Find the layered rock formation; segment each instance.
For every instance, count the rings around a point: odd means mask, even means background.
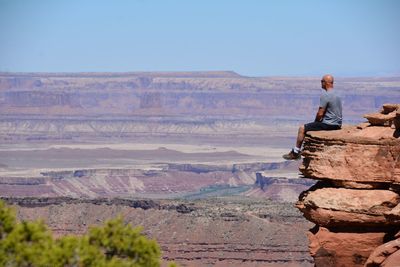
[[[248,163],[219,165],[203,164],[160,163],[147,165],[145,169],[135,168],[102,168],[43,171],[36,176],[9,176],[0,174],[0,196],[5,197],[59,197],[64,196],[80,198],[117,197],[162,197],[166,198],[175,197],[202,198],[202,197],[241,193],[247,191],[255,182],[254,178],[256,170],[264,170],[270,174],[276,172],[290,173],[293,165],[286,162],[275,163]],[[288,188],[292,188],[291,199],[293,203],[298,194],[310,186],[310,181],[295,179],[284,179],[283,188],[279,188],[277,184],[282,184],[282,179],[270,183],[275,185],[268,189],[270,199],[280,200],[284,194],[286,200]],[[211,159],[214,153],[205,154]],[[189,160],[191,155],[186,152],[186,156]],[[60,150],[57,156],[62,158]],[[257,188],[263,185],[261,180]],[[246,195],[254,195],[257,191],[251,193]],[[114,154],[110,149],[109,154]]]
[[[125,73],[0,73],[0,114],[5,115],[35,115],[43,117],[56,116],[114,116],[118,115],[127,116],[160,116],[193,115],[249,115],[262,117],[268,115],[282,116],[307,115],[312,109],[314,103],[318,102],[319,90],[309,91],[318,84],[319,78],[299,77],[244,77],[232,72],[147,72]],[[343,100],[354,104],[345,111],[347,115],[356,115],[391,99],[398,101],[399,97],[400,80],[399,76],[389,78],[340,78],[336,89],[343,94]]]
[[[291,126],[297,127],[298,121],[303,121],[310,113],[319,100],[319,77],[246,77],[230,72],[176,72],[166,73],[148,72],[126,73],[0,73],[0,142],[9,143],[56,141],[83,141],[123,139],[134,140],[151,136],[166,136],[180,138],[183,133],[196,137],[211,136],[229,140],[248,137],[251,141],[258,137],[261,143],[266,141],[265,135],[291,138]],[[383,77],[381,78],[339,78],[335,90],[340,93],[344,103],[353,103],[344,111],[346,119],[357,118],[369,110],[377,108],[383,103],[389,101],[400,102],[400,77]]]
[[[351,126],[335,131],[309,132],[305,140],[303,155],[304,159],[300,169],[305,177],[315,179],[319,182],[300,195],[297,206],[307,219],[317,225],[308,234],[310,243],[309,248],[317,266],[383,266],[399,266],[399,243],[400,217],[400,141],[398,133],[400,129],[397,120],[399,105],[385,104],[381,112],[364,116],[370,121],[357,126]]]
[[[257,172],[256,175],[256,179],[255,183],[251,189],[242,193],[242,195],[259,198],[266,198],[279,201],[288,202],[294,203],[297,199],[299,193],[305,190],[315,183],[314,181],[307,179],[292,178],[272,176],[270,172]]]

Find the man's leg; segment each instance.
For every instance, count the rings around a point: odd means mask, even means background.
[[[298,130],[296,145],[288,154],[283,155],[283,158],[287,160],[296,160],[301,158],[300,154],[301,150],[301,148],[305,135],[305,126],[303,125],[301,125]]]
[[[330,125],[320,122],[313,122],[305,124],[299,127],[296,145],[288,154],[283,155],[283,158],[288,160],[299,159],[300,159],[301,146],[302,146],[305,137],[305,133],[309,132],[310,131],[333,130],[337,130],[341,128],[341,126],[335,125]]]
[[[304,139],[305,137],[305,129],[304,125],[301,125],[298,130],[298,132],[296,144],[296,148],[300,150]]]

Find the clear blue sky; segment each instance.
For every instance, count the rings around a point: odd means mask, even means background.
[[[112,1],[90,0],[0,0],[0,71],[35,72],[124,71],[176,71],[233,70],[243,75],[254,76],[287,75],[319,75],[328,72],[341,76],[389,75],[400,75],[400,0],[340,0],[336,1],[296,0],[158,0],[116,0]]]

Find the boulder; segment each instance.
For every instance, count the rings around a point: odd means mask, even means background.
[[[391,126],[394,121],[396,114],[400,109],[400,104],[384,104],[380,112],[379,113],[375,113],[365,114],[364,117],[368,120],[371,125],[378,126]]]
[[[381,112],[383,114],[388,114],[394,111],[399,110],[400,110],[400,104],[395,104],[385,103],[387,104],[383,104]]]
[[[296,205],[307,219],[321,226],[328,227],[348,227],[353,226],[374,227],[378,226],[382,227],[390,225],[400,225],[400,220],[387,220],[386,216],[400,202],[400,196],[396,193],[389,190],[358,190],[342,188],[322,188],[314,191],[305,192],[300,198]]]
[[[388,114],[376,113],[365,114],[364,117],[365,118],[366,118],[371,125],[378,126],[391,126],[396,116],[396,112],[395,111]]]
[[[323,131],[309,132],[305,138],[304,147],[302,154],[304,157],[300,170],[306,178],[348,181],[360,183],[400,183],[400,139],[395,137],[395,129],[388,127],[377,127],[371,126],[363,129],[357,129],[357,127],[348,127],[335,131]]]
[[[393,254],[397,253],[399,255],[393,257],[396,258],[400,256],[399,252],[400,248],[400,239],[395,239],[377,247],[374,250],[370,255],[365,265],[366,267],[387,266],[399,266],[400,262],[400,258],[398,258],[397,265],[387,265],[394,259],[389,259]],[[384,262],[386,262],[386,265],[383,265]]]
[[[331,267],[354,266],[363,266],[371,253],[375,248],[383,244],[386,233],[382,232],[366,232],[362,233],[342,232],[332,232],[323,227],[317,227],[309,232],[308,235],[310,241],[309,248],[311,256],[313,256],[315,262],[315,266],[327,266]]]

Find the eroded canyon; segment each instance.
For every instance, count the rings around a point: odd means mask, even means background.
[[[313,180],[299,179],[299,162],[285,162],[280,158],[292,145],[299,124],[312,120],[319,102],[319,78],[283,77],[244,77],[232,72],[184,72],[176,73],[0,73],[0,196],[17,208],[19,219],[44,219],[56,235],[83,233],[90,224],[98,224],[111,217],[121,214],[134,225],[143,225],[146,234],[157,239],[161,244],[165,259],[175,260],[183,266],[312,266],[314,260],[309,256],[306,232],[313,225],[304,219],[294,206],[299,194],[314,184]],[[376,109],[386,102],[400,102],[400,78],[338,78],[335,89],[343,98],[345,123],[358,123],[362,121],[361,115]],[[313,171],[309,178],[319,178],[318,166],[310,164],[308,169]],[[340,175],[332,169],[331,175]]]

